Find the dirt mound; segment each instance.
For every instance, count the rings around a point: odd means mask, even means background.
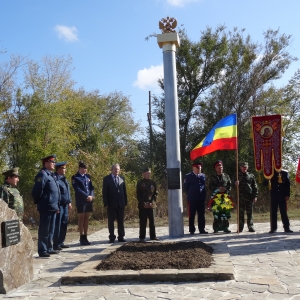
[[[200,241],[193,241],[191,242],[147,242],[143,243],[139,242],[131,242],[124,244],[99,264],[96,268],[98,270],[131,270],[154,269],[189,269],[206,268],[210,266],[212,261],[212,254],[213,250],[211,247]]]

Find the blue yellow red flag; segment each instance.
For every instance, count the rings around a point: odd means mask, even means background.
[[[236,114],[232,114],[220,120],[211,130],[207,135],[196,147],[191,150],[190,155],[190,159],[193,160],[200,156],[203,156],[218,150],[233,150],[237,149],[237,118]]]

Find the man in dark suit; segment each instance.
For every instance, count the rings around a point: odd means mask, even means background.
[[[116,236],[114,233],[114,222],[115,218],[117,219],[118,229],[118,242],[126,242],[124,238],[125,234],[124,225],[124,210],[127,203],[127,197],[125,181],[123,177],[119,176],[120,170],[119,164],[114,164],[111,169],[111,173],[103,178],[103,185],[102,192],[104,204],[104,207],[107,208],[108,222],[109,236],[109,240],[112,244],[116,238]]]
[[[277,231],[277,218],[278,206],[280,211],[282,223],[283,223],[284,231],[288,233],[292,233],[293,232],[290,227],[289,219],[287,213],[287,203],[290,197],[290,182],[288,172],[284,170],[278,172],[274,170],[274,174],[270,181],[271,181],[271,229],[270,233],[273,233]],[[267,180],[265,180],[264,185],[268,184]]]

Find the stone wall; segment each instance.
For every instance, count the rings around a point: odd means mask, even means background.
[[[2,242],[2,237],[0,240],[0,293],[4,294],[22,285],[31,281],[33,277],[33,256],[34,244],[30,232],[26,226],[20,221],[20,242],[17,244],[5,247],[3,247]],[[8,207],[8,205],[0,198],[0,225],[4,221],[18,219],[16,212]]]

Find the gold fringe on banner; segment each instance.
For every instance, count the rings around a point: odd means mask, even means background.
[[[259,175],[259,180],[258,180],[261,185],[262,181],[261,174],[259,172],[258,177]]]
[[[269,178],[268,183],[269,190],[271,190],[271,180]]]

